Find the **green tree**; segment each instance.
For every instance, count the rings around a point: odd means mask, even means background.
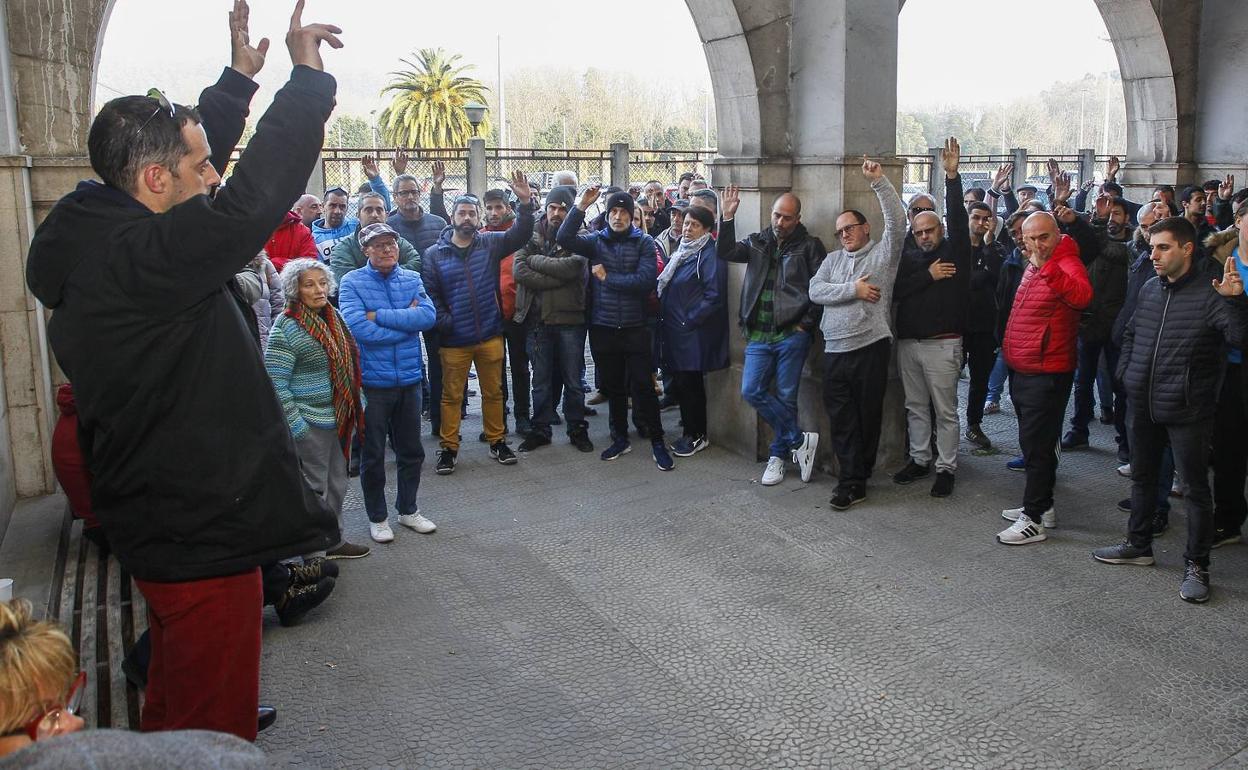
[[[339,115],[332,121],[327,129],[324,142],[326,146],[342,148],[371,148],[374,143],[372,131],[366,118],[354,115]]]
[[[393,93],[390,105],[383,110],[379,119],[383,140],[398,146],[432,148],[465,146],[474,132],[463,107],[473,101],[485,103],[487,88],[478,80],[463,74],[474,65],[459,65],[460,55],[448,56],[444,50],[440,49],[421,49],[415,53],[414,60],[401,59],[410,69],[390,73],[395,77],[382,91],[382,95]],[[489,135],[490,127],[488,119],[481,127],[481,133]]]

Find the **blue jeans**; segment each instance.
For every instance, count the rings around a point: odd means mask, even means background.
[[[752,342],[746,343],[741,390],[743,399],[756,409],[759,415],[774,430],[774,439],[769,451],[771,456],[785,458],[802,443],[803,435],[798,423],[797,396],[802,371],[811,342],[810,333],[799,331],[776,343]]]
[[[987,399],[987,401],[999,404],[1008,374],[1008,368],[1005,362],[1003,353],[998,353],[997,359],[989,377]]]
[[[1078,340],[1078,365],[1075,378],[1074,393],[1075,408],[1071,420],[1071,432],[1080,438],[1087,439],[1089,432],[1089,424],[1093,418],[1094,408],[1094,397],[1101,353],[1108,347],[1107,342],[1090,342],[1081,337]],[[1102,410],[1110,409],[1111,405],[1102,400]]]
[[[555,379],[562,384],[566,430],[569,435],[586,428],[584,392],[581,385],[583,368],[586,327],[573,325],[544,325],[539,323],[532,326],[527,336],[527,350],[532,369],[533,415],[530,432],[551,438],[551,425],[555,416]]]
[[[391,388],[363,387],[365,399],[363,447],[360,470],[360,478],[366,510],[370,522],[379,523],[387,520],[385,493],[386,482],[385,459],[387,435],[395,452],[398,475],[396,509],[401,516],[417,512],[417,495],[425,453],[421,441],[421,382],[406,386]]]

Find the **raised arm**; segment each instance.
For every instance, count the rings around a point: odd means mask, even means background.
[[[729,185],[721,196],[722,214],[719,233],[716,243],[717,257],[729,262],[740,263],[747,263],[749,258],[749,249],[748,240],[739,242],[735,239],[735,215],[739,207],[740,201],[739,188],[735,185]]]
[[[432,165],[431,185],[429,192],[429,212],[444,219],[451,223],[451,217],[445,206],[445,198],[443,188],[446,176],[444,161],[435,161]]]
[[[579,234],[584,222],[587,206],[592,205],[600,195],[600,186],[594,184],[582,194],[579,203],[571,209],[558,231],[556,239],[558,245],[574,253],[585,257],[591,260],[597,256],[596,239],[592,236],[583,236]]]

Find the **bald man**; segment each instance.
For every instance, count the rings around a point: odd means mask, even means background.
[[[772,206],[771,227],[737,242],[734,218],[740,203],[739,189],[730,185],[721,197],[722,219],[716,250],[720,259],[746,264],[739,309],[739,322],[747,339],[741,387],[743,397],[774,430],[768,463],[760,482],[766,486],[778,485],[786,474],[786,459],[797,463],[803,483],[811,479],[819,433],[802,431],[798,423],[797,396],[801,373],[811,342],[811,333],[819,321],[821,307],[809,299],[809,284],[828,252],[820,240],[809,233],[801,221],[801,201],[791,193],[780,194]]]
[[[310,194],[303,194],[296,202],[292,210],[301,217],[304,226],[310,229],[313,221],[321,217],[322,209],[321,201],[317,196]]]
[[[1092,301],[1092,288],[1075,240],[1060,233],[1056,219],[1046,211],[1029,215],[1021,228],[1028,263],[1014,297],[1003,340],[1003,354],[1010,371],[1010,393],[1018,418],[1019,441],[1026,477],[1022,507],[1002,510],[1002,517],[1014,523],[997,535],[998,542],[1008,545],[1024,545],[1047,540],[1046,530],[1056,526],[1053,495],[1058,460],[1057,447],[1077,363],[1077,334],[1082,311]]]
[[[963,202],[962,182],[959,172],[960,148],[956,139],[950,137],[942,150],[942,163],[945,173],[948,234],[935,210],[922,210],[911,213],[911,235],[917,248],[904,250],[894,288],[897,336],[897,364],[905,396],[910,450],[908,464],[893,476],[894,483],[908,484],[931,475],[933,463],[931,414],[935,412],[936,454],[934,461],[936,477],[930,492],[933,497],[947,497],[953,493],[960,431],[957,386],[962,363],[963,337],[967,326],[973,256],[967,209]]]

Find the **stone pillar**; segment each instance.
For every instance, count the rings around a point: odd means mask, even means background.
[[[942,155],[943,147],[929,148],[930,170],[928,181],[929,192],[935,201],[935,210],[943,215],[945,202],[944,198],[945,180],[943,169]]]
[[[1095,149],[1079,149],[1078,152],[1080,157],[1079,166],[1079,171],[1080,175],[1079,184],[1081,187],[1087,181],[1095,179],[1096,170],[1095,161]]]
[[[1014,166],[1014,169],[1011,180],[1011,186],[1015,189],[1021,185],[1026,183],[1028,158],[1028,154],[1026,148],[1011,148],[1010,152]]]
[[[468,192],[479,197],[485,193],[487,188],[487,168],[485,139],[475,137],[469,140],[467,167],[467,178]]]
[[[323,156],[318,153],[318,157],[305,188],[305,192],[319,197],[323,195],[326,186],[324,172]]]
[[[610,176],[610,184],[623,190],[627,191],[629,186],[629,145],[625,143],[613,143],[611,147]]]

